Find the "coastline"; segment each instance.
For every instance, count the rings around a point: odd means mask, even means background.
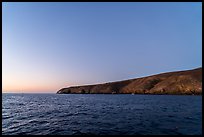
[[[60,89],[57,93],[58,94],[74,94],[72,93],[81,94],[154,94],[158,95],[160,94],[169,95],[167,94],[174,95],[202,95],[202,67],[197,69],[182,71],[170,72],[153,75],[145,77],[120,81],[105,83],[92,85],[88,85],[74,86]]]
[[[107,95],[133,95],[132,93],[114,93],[116,94],[108,93],[54,93],[57,94],[73,94],[80,95],[78,94],[82,95],[87,94],[87,95],[92,94]],[[183,95],[194,96],[202,96],[202,94],[167,94],[169,93],[165,94],[158,94],[160,93],[156,94],[146,93],[147,94],[134,93],[134,95]]]

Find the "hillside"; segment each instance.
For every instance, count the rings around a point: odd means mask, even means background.
[[[145,77],[128,80],[123,81],[113,82],[101,84],[91,85],[77,86],[65,88],[60,89],[57,93],[60,94],[81,93],[82,94],[88,93],[103,94],[132,94],[130,93],[139,94],[191,94],[199,95],[202,94],[202,68],[197,68],[197,69],[182,71],[171,72],[154,75]]]

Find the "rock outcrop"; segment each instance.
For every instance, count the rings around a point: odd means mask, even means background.
[[[202,93],[202,68],[197,68],[197,69],[182,71],[164,73],[150,76],[122,81],[106,83],[102,84],[91,85],[77,86],[65,88],[60,89],[57,93],[60,94],[69,94],[74,93],[89,94],[93,93],[94,94],[132,94],[130,93],[139,94],[178,94],[201,95]]]

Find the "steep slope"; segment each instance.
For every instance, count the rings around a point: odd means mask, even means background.
[[[102,84],[91,85],[81,86],[70,87],[61,89],[56,93],[60,94],[79,93],[85,94],[83,93],[91,93],[112,94],[128,94],[132,93],[139,94],[202,94],[202,68],[197,68],[197,69],[182,71],[164,73],[135,79],[127,80],[123,81],[113,82]]]

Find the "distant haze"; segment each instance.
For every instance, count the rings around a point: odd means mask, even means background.
[[[3,35],[2,50],[2,81],[3,87],[2,92],[41,92],[39,93],[47,92],[54,93],[61,88],[70,86],[101,83],[141,77],[159,73],[197,68],[202,66],[202,3],[194,3],[190,2],[186,3],[157,3],[142,3],[138,2],[118,3],[68,3],[53,3],[21,2],[17,3],[9,2],[10,3],[3,2],[2,16],[2,31]]]

